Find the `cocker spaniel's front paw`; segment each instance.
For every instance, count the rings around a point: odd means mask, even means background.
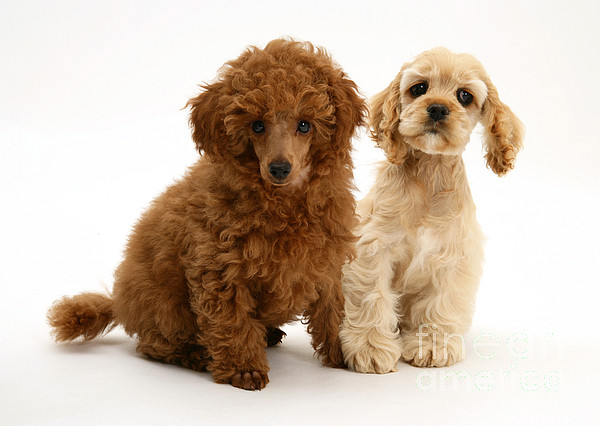
[[[381,335],[376,329],[358,331],[355,329],[343,328],[340,334],[344,360],[349,369],[362,373],[373,373],[382,374],[396,371],[396,365],[400,358],[401,353],[400,342],[392,332],[389,337]]]
[[[365,345],[345,357],[345,362],[350,369],[360,373],[372,373],[383,374],[396,371],[396,365],[400,357],[400,350],[395,348],[377,348],[370,345]]]
[[[447,338],[448,334],[437,333],[434,340],[433,335],[419,336],[418,332],[413,332],[402,336],[402,359],[414,366],[421,367],[441,367],[450,366],[463,359],[464,359],[464,341],[461,335],[452,334],[450,339]]]

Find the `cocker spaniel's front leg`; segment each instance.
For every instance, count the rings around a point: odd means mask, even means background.
[[[351,263],[345,267],[342,281],[345,300],[345,314],[340,333],[340,338],[345,361],[350,369],[363,373],[386,373],[394,371],[401,354],[397,314],[396,309],[398,298],[390,288],[394,273],[392,254],[385,247],[374,247],[377,243],[372,241],[369,245],[359,246],[359,256]]]
[[[463,359],[465,354],[465,345],[464,334],[470,326],[474,311],[475,299],[481,271],[481,252],[475,244],[468,253],[469,255],[456,260],[454,268],[435,268],[435,275],[431,277],[432,284],[423,288],[410,306],[406,306],[402,316],[402,356],[403,360],[415,366],[422,367],[438,367],[449,366]]]
[[[208,368],[216,383],[228,383],[235,387],[250,390],[259,390],[265,387],[269,381],[268,376],[269,367],[265,349],[267,345],[267,328],[252,315],[255,304],[247,288],[242,285],[205,285],[193,292],[192,308],[197,315],[199,330],[199,344],[206,348],[209,359]]]

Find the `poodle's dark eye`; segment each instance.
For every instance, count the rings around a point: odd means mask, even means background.
[[[428,84],[426,82],[422,82],[414,85],[409,89],[411,94],[415,97],[418,97],[423,95],[427,92],[428,88]]]
[[[472,94],[464,90],[460,89],[457,92],[457,98],[460,103],[465,107],[472,103],[474,98]]]
[[[262,121],[258,120],[253,122],[252,122],[251,126],[254,133],[259,134],[263,132],[264,132],[265,128],[264,124]]]
[[[305,134],[309,132],[311,128],[311,124],[307,121],[303,120],[301,120],[298,124],[297,130],[301,133],[303,133]]]

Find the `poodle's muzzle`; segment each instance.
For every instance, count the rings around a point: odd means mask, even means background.
[[[285,180],[289,175],[291,173],[292,167],[290,163],[286,161],[282,162],[273,162],[269,164],[268,170],[271,176],[279,183],[284,183]]]

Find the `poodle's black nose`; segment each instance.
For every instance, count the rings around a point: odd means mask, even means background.
[[[432,119],[437,122],[445,119],[450,113],[447,107],[443,105],[439,104],[433,104],[428,107],[427,111],[431,119]]]
[[[291,170],[291,164],[288,162],[274,162],[269,164],[269,172],[273,178],[278,180],[282,180],[286,178],[290,174]]]

